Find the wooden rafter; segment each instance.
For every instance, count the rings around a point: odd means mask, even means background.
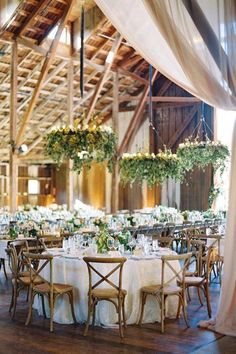
[[[20,27],[19,27],[15,33],[15,37],[20,36],[24,30],[25,30],[27,26],[29,27],[33,22],[36,16],[46,5],[49,1],[47,0],[40,0],[37,5],[31,12],[31,13],[26,16],[23,22]]]
[[[152,102],[165,102],[184,103],[195,103],[200,102],[200,99],[199,99],[195,97],[173,96],[155,96],[153,97],[152,98]],[[126,101],[130,102],[131,101],[139,100],[139,97],[135,96],[123,96],[119,98],[119,102],[123,102]],[[149,101],[150,99],[151,98],[146,98],[146,101]]]
[[[141,119],[146,103],[146,100],[149,93],[149,87],[146,87],[146,88],[143,93],[139,103],[137,106],[133,116],[127,130],[122,142],[121,142],[120,146],[118,150],[118,155],[120,155],[127,150],[127,149],[133,138],[137,128],[138,123]],[[152,84],[157,76],[158,72],[157,70],[156,70],[153,75],[152,80]]]
[[[88,123],[90,119],[95,106],[100,93],[102,89],[108,75],[110,71],[112,65],[113,59],[111,60],[108,61],[110,62],[106,62],[104,72],[102,76],[100,78],[93,95],[90,103],[88,113],[87,111],[86,123]],[[119,34],[118,33],[116,39],[114,42],[111,50],[108,54],[109,56],[109,53],[113,53],[113,56],[115,56],[119,48],[120,44],[122,40],[122,36]]]
[[[144,85],[148,85],[148,81],[140,76],[136,74],[135,74],[132,72],[120,66],[117,66],[118,71],[124,74],[133,78],[133,79],[138,81],[144,84]]]
[[[71,0],[68,4],[67,8],[64,14],[55,36],[55,38],[50,48],[47,56],[45,59],[39,79],[28,107],[23,117],[21,126],[17,135],[16,142],[19,146],[23,138],[28,121],[29,121],[37,100],[39,96],[41,88],[49,70],[51,64],[54,58],[61,34],[69,16],[75,0]]]

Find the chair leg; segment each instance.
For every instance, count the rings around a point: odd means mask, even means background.
[[[27,327],[30,322],[32,318],[32,312],[33,300],[35,295],[32,290],[31,292],[30,290],[29,299],[29,307],[28,314],[25,324]]]
[[[8,279],[6,271],[5,263],[5,259],[0,260],[2,261],[3,268],[4,274],[6,279]]]
[[[210,297],[208,284],[205,284],[204,289],[205,287],[206,299],[207,303],[208,315],[210,319],[211,317],[211,310]]]
[[[191,298],[189,288],[188,286],[186,290],[187,290],[188,301],[191,301]]]
[[[176,318],[177,320],[180,316],[180,312],[182,304],[181,301],[180,296],[178,296],[179,301],[178,302],[178,306]]]
[[[30,291],[29,285],[27,289],[27,293],[26,302],[30,301],[29,300],[29,289]]]
[[[86,336],[88,332],[90,321],[91,311],[92,305],[93,307],[92,301],[93,301],[90,296],[89,294],[88,305],[88,311],[87,320],[84,332],[84,336]]]
[[[54,311],[54,307],[56,298],[54,298],[54,294],[52,295],[53,294],[49,294],[50,312],[50,332],[53,332],[53,325]]]
[[[125,295],[123,298],[122,304],[122,308],[123,322],[125,329],[127,327],[126,322],[125,307]]]
[[[122,338],[124,337],[122,323],[122,300],[120,297],[118,300],[118,317],[119,329],[120,337]]]
[[[197,287],[197,290],[199,301],[201,305],[202,307],[203,305],[203,303],[200,290],[201,290],[200,287]]]
[[[160,306],[161,312],[161,333],[164,333],[164,324],[165,308],[165,300],[164,296],[161,296]]]
[[[186,310],[185,301],[184,297],[181,295],[179,295],[179,298],[182,305],[182,310],[184,319],[187,327],[189,327],[187,316]]]
[[[13,319],[14,319],[16,310],[17,300],[17,285],[14,285],[13,298],[13,311],[11,317]]]
[[[42,294],[41,293],[41,297],[42,307],[43,313],[45,320],[47,318],[46,314],[45,307],[44,295]]]
[[[92,311],[92,326],[95,326],[96,313],[96,309],[97,301],[95,301],[93,302]]]
[[[12,283],[12,293],[11,300],[9,308],[9,311],[10,313],[13,307],[14,301],[14,293],[15,289],[14,291],[14,286]]]
[[[146,301],[147,294],[143,292],[141,294],[141,311],[139,321],[138,323],[141,327],[144,312],[144,308]]]
[[[74,304],[73,291],[72,291],[68,293],[69,301],[70,301],[71,311],[74,323],[76,324],[77,323],[75,314],[74,309]]]

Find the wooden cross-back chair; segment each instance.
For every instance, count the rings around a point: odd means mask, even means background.
[[[88,331],[91,315],[93,316],[93,325],[95,324],[96,306],[99,301],[105,300],[113,303],[116,309],[118,316],[118,320],[120,337],[123,338],[123,327],[122,325],[126,326],[125,311],[125,297],[127,293],[126,290],[122,289],[122,281],[123,267],[126,260],[124,257],[114,258],[86,257],[83,258],[87,265],[89,277],[88,305],[88,315],[85,329],[84,334],[86,336]],[[98,264],[114,264],[114,267],[105,274],[102,273],[94,266]],[[118,280],[117,284],[110,279],[112,275],[118,271]],[[93,274],[96,274],[100,279],[93,283]],[[103,288],[99,287],[100,285],[106,283],[110,287]]]
[[[32,308],[34,300],[35,295],[39,295],[42,299],[43,309],[44,316],[46,317],[44,302],[44,295],[46,295],[48,299],[50,311],[50,331],[53,332],[53,320],[55,304],[58,297],[67,293],[71,307],[71,311],[74,322],[76,324],[76,319],[74,311],[73,296],[73,289],[72,285],[55,283],[53,281],[53,255],[44,254],[44,255],[25,252],[24,254],[30,274],[30,287],[31,285],[30,294],[30,299],[28,316],[25,324],[27,325],[30,323],[32,316]],[[49,266],[49,281],[42,277],[41,273],[46,266],[50,265]],[[38,261],[39,265],[37,269],[34,268],[35,261]],[[41,283],[39,285],[36,281],[37,278],[41,279]]]
[[[200,276],[202,273],[202,266],[203,268],[202,262],[202,258],[203,252],[205,245],[204,241],[200,240],[192,239],[187,241],[187,251],[192,253],[192,255],[191,260],[189,265],[189,269],[186,273],[186,276]]]
[[[28,242],[25,240],[19,240],[13,241],[7,247],[6,251],[9,257],[9,266],[11,270],[12,274],[12,295],[9,310],[10,313],[12,310],[11,316],[13,320],[16,310],[17,303],[17,299],[21,290],[25,288],[28,290],[27,295],[27,301],[28,299],[29,290],[30,284],[30,276],[28,271],[25,271],[26,263],[24,257],[24,252],[28,250]],[[42,279],[36,278],[34,283],[40,283]]]
[[[153,240],[157,240],[158,242],[158,246],[160,247],[171,248],[172,244],[174,240],[174,238],[170,236],[168,237],[169,236],[164,237],[166,236],[153,235]]]
[[[45,251],[48,248],[59,247],[57,248],[62,248],[63,238],[64,237],[55,237],[51,236],[45,237],[45,236],[39,239],[40,244],[44,247]]]
[[[210,281],[212,280],[211,275],[211,274],[213,270],[214,278],[219,277],[219,283],[221,284],[222,271],[224,262],[224,256],[222,255],[221,248],[221,240],[223,239],[222,235],[212,234],[214,235],[201,235],[199,237],[206,242],[205,243],[203,255],[203,267],[206,263],[206,257],[207,251],[210,247],[211,248],[213,249],[211,259],[211,265],[210,263],[211,270],[210,277]]]
[[[141,311],[139,321],[139,325],[141,325],[143,317],[146,300],[148,295],[155,296],[160,306],[161,320],[161,332],[164,333],[164,322],[166,314],[165,311],[166,300],[168,296],[178,296],[179,301],[176,318],[179,318],[181,307],[183,314],[184,318],[187,328],[188,324],[187,317],[185,307],[185,273],[188,268],[190,259],[191,257],[191,253],[186,253],[188,254],[165,256],[161,257],[162,262],[161,281],[159,284],[146,286],[141,289]],[[173,274],[170,279],[166,280],[165,275],[167,267],[171,270]],[[176,263],[174,264],[172,263],[178,261],[182,262],[179,269],[176,269]],[[177,281],[181,281],[181,286],[177,284]]]
[[[211,269],[211,265],[212,259],[214,252],[213,247],[210,247],[207,251],[205,263],[205,265],[202,269],[202,274],[197,276],[186,276],[185,278],[184,285],[186,289],[190,288],[191,287],[196,287],[198,291],[198,295],[200,303],[203,306],[200,290],[202,291],[206,299],[207,304],[207,308],[209,317],[211,317],[211,308],[210,299],[209,288]],[[184,283],[180,281],[179,280],[179,284],[181,285]]]

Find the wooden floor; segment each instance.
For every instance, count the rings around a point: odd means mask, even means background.
[[[92,328],[91,326],[87,337],[83,337],[83,325],[61,325],[55,324],[54,333],[50,333],[48,329],[49,323],[41,317],[34,313],[33,322],[29,327],[25,327],[24,322],[26,318],[27,310],[27,304],[25,301],[25,294],[19,299],[16,317],[15,321],[11,321],[8,311],[11,289],[11,284],[10,280],[6,281],[1,271],[0,273],[0,353],[9,354],[63,353],[67,354],[78,353],[127,353],[131,354],[140,353],[194,353],[208,353],[212,354],[223,353],[225,354],[236,353],[236,338],[228,337],[208,331],[197,328],[197,323],[201,320],[207,318],[207,314],[206,307],[200,307],[196,297],[193,292],[193,297],[188,306],[188,313],[191,328],[186,329],[183,320],[166,320],[166,334],[160,334],[160,327],[158,323],[145,325],[141,328],[137,326],[128,326],[125,332],[125,339],[121,340],[116,329],[106,329],[98,327]],[[211,285],[211,296],[214,316],[216,312],[219,295],[219,285]]]

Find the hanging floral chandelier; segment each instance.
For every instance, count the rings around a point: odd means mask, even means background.
[[[208,138],[204,141],[200,141],[198,137],[191,141],[187,138],[184,143],[180,144],[177,150],[177,156],[181,159],[183,167],[187,171],[191,171],[196,166],[204,169],[207,165],[212,164],[215,171],[219,169],[222,175],[225,168],[229,155],[229,151],[227,146],[218,141],[212,141]]]
[[[120,173],[121,181],[125,184],[128,182],[132,183],[135,181],[143,182],[146,181],[149,186],[156,184],[161,184],[168,178],[172,178],[181,181],[183,178],[183,170],[182,166],[181,161],[176,154],[172,154],[170,150],[165,149],[165,151],[161,151],[157,154],[151,153],[152,154],[137,152],[139,153],[129,154],[127,153],[123,154],[120,160]]]
[[[53,130],[45,136],[46,146],[46,154],[54,161],[58,164],[61,164],[64,160],[69,159],[73,160],[73,169],[79,173],[80,173],[84,165],[90,169],[92,162],[107,162],[109,171],[111,171],[112,165],[112,160],[115,150],[117,138],[111,128],[107,126],[98,126],[94,125],[90,126],[83,126],[79,125],[76,127],[68,126]]]

